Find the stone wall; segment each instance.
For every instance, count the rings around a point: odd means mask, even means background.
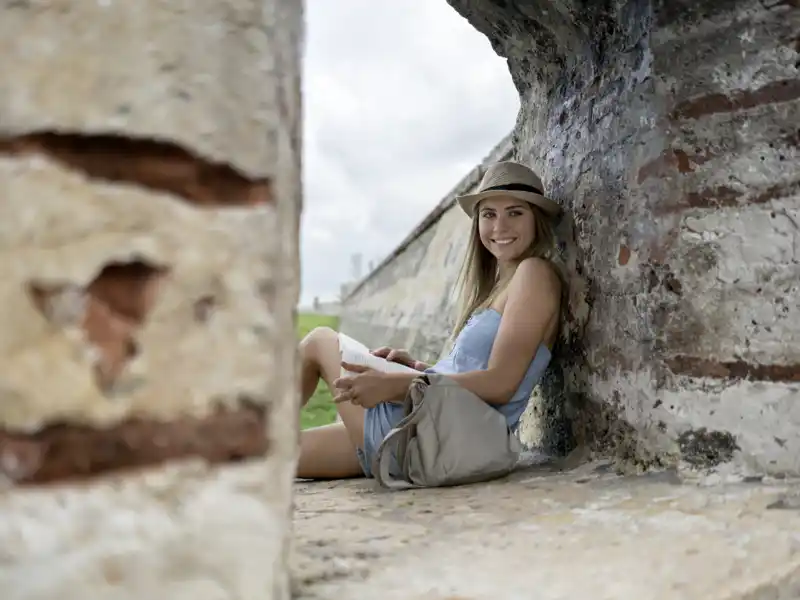
[[[529,439],[562,452],[577,444],[617,456],[636,466],[683,463],[706,466],[728,461],[761,473],[800,474],[800,213],[800,177],[796,166],[800,115],[799,43],[800,15],[796,2],[745,0],[584,2],[450,0],[450,4],[490,39],[494,50],[506,58],[522,104],[512,141],[512,156],[542,172],[548,192],[566,205],[569,215],[558,231],[573,278],[568,332],[526,420]],[[457,261],[444,247],[458,249],[466,230],[454,211],[444,211],[437,224],[424,229],[350,296],[343,327],[371,343],[395,343],[433,354],[440,349],[449,305],[440,291],[449,287]]]
[[[303,4],[289,0],[171,3],[143,0],[135,2],[5,2],[0,9],[0,306],[0,597],[10,600],[64,597],[84,600],[170,597],[289,598],[286,560],[297,435],[294,310],[298,296],[298,233],[300,204],[300,54]]]

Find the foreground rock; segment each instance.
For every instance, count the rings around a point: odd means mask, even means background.
[[[199,3],[178,7],[162,2],[10,2],[0,8],[0,64],[4,87],[0,99],[0,467],[0,597],[10,600],[145,598],[286,598],[289,591],[284,562],[296,440],[295,335],[292,316],[298,293],[297,245],[300,198],[299,60],[302,4],[283,0]]]
[[[543,467],[519,472],[506,481],[460,488],[392,493],[376,492],[372,482],[302,483],[296,489],[294,580],[298,599],[499,600],[559,599],[658,600],[696,598],[711,600],[796,598],[800,592],[800,483],[729,480],[717,474],[682,484],[673,471],[634,477],[619,477],[599,462],[566,473]]]

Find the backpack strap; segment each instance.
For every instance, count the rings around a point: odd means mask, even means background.
[[[410,428],[418,423],[422,417],[422,402],[418,402],[411,413],[405,416],[384,438],[378,448],[373,463],[373,475],[381,486],[394,490],[400,490],[420,487],[407,480],[394,477],[390,472],[390,467],[392,451],[396,453],[402,436]]]

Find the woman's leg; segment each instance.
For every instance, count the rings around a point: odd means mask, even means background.
[[[343,478],[364,476],[356,454],[356,447],[362,447],[364,432],[364,408],[345,402],[336,406],[343,422],[301,431],[300,440],[300,455],[296,472],[298,478],[320,479]],[[324,380],[333,393],[333,380],[340,376],[340,352],[337,332],[327,327],[313,329],[300,343],[302,404],[304,406],[316,390],[320,377]]]

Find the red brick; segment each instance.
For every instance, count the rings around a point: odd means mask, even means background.
[[[48,285],[38,282],[30,282],[29,292],[35,305],[46,318],[51,321],[57,316],[53,314],[53,305],[65,292],[83,296],[83,314],[76,316],[85,332],[87,339],[98,352],[99,358],[95,366],[95,377],[99,388],[104,391],[110,391],[118,377],[138,351],[135,335],[153,306],[159,285],[167,275],[167,270],[140,262],[108,264],[85,290],[75,290],[57,285]]]
[[[674,374],[695,377],[706,377],[720,379],[744,379],[760,381],[787,382],[800,382],[800,364],[769,364],[765,365],[738,360],[734,361],[718,361],[695,356],[679,355],[666,360],[667,365]]]
[[[268,450],[269,444],[266,432],[267,413],[264,407],[243,400],[237,408],[220,409],[205,417],[184,416],[165,421],[150,419],[134,418],[103,429],[63,423],[53,424],[35,433],[21,433],[0,429],[0,477],[6,477],[17,484],[37,484],[86,478],[109,473],[161,464],[174,459],[200,458],[212,464],[240,460],[248,457],[264,455]]]
[[[697,192],[691,192],[680,198],[678,202],[671,205],[667,204],[659,205],[656,212],[659,216],[692,208],[709,209],[763,204],[773,200],[791,196],[800,193],[800,181],[776,184],[764,188],[742,192],[727,186],[720,186],[713,188],[707,188]]]
[[[659,157],[647,163],[640,168],[637,174],[637,183],[641,184],[646,180],[652,177],[663,178],[676,171],[681,174],[693,172],[696,166],[702,164],[714,157],[710,154],[703,155],[698,153],[689,154],[683,150],[679,149],[668,149],[662,153]]]
[[[628,246],[622,245],[619,250],[618,261],[619,265],[623,266],[627,265],[630,259],[631,255],[631,251]]]
[[[791,101],[800,98],[800,79],[787,79],[768,83],[755,90],[740,90],[728,95],[717,93],[699,97],[679,103],[670,115],[673,120],[694,119],[714,114],[732,112],[764,105]]]
[[[229,165],[210,162],[174,144],[145,139],[133,139],[110,135],[104,136],[68,134],[46,132],[11,138],[0,138],[0,155],[39,154],[94,179],[137,185],[152,191],[170,193],[191,204],[206,208],[219,208],[238,206],[253,206],[272,202],[273,198],[270,181],[264,179],[250,180]]]

